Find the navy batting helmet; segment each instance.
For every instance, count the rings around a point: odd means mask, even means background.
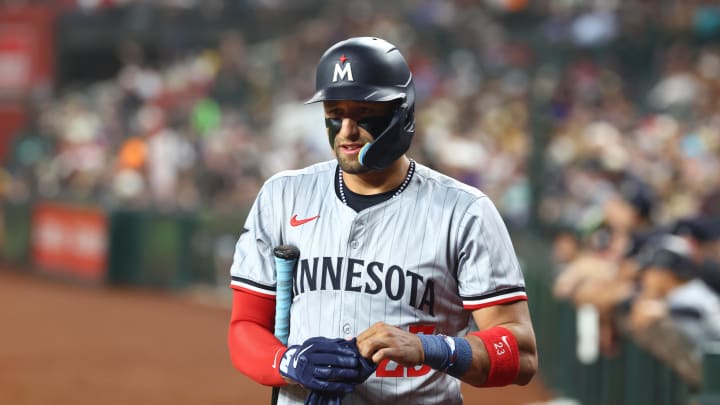
[[[415,92],[411,72],[405,59],[394,45],[382,39],[369,37],[357,37],[338,42],[327,50],[320,59],[316,73],[316,93],[306,103],[344,100],[386,102],[397,101],[397,106],[390,118],[380,123],[373,121],[366,124],[358,123],[374,137],[374,141],[364,146],[359,155],[359,160],[362,165],[374,169],[381,169],[387,167],[405,153],[409,148],[415,129],[414,107],[415,101]],[[331,141],[340,128],[334,123],[326,121]]]

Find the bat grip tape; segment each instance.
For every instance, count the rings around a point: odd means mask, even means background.
[[[275,257],[276,271],[276,300],[275,323],[275,336],[286,346],[289,334],[289,325],[290,309],[292,298],[292,282],[293,270],[296,260],[294,259],[287,259]]]

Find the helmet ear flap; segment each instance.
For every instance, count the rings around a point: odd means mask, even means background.
[[[403,103],[403,107],[407,112],[405,119],[405,123],[404,130],[409,133],[414,134],[415,130],[415,117],[414,104],[408,106],[408,103]]]
[[[407,131],[403,128],[406,124],[409,110],[406,107],[397,109],[389,126],[372,142],[365,145],[358,156],[358,160],[362,165],[371,169],[382,169],[389,166],[409,149],[414,131],[414,123],[412,132]]]

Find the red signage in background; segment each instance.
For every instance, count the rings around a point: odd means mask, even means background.
[[[0,103],[0,162],[4,161],[7,157],[8,149],[12,141],[12,137],[20,131],[25,124],[26,117],[26,113],[22,106],[14,104],[6,104]]]
[[[35,53],[34,47],[36,46],[35,32],[26,24],[10,24],[8,25],[0,26],[0,91],[4,94],[21,94],[27,91],[33,83],[33,69]]]
[[[39,269],[50,273],[93,282],[101,282],[105,280],[107,269],[108,231],[108,224],[107,217],[103,211],[97,208],[72,206],[53,203],[42,203],[35,206],[32,217],[32,241],[31,252],[33,264]]]
[[[6,152],[13,138],[24,125],[26,104],[32,101],[33,97],[49,97],[52,90],[54,80],[55,58],[54,28],[55,12],[51,7],[31,6],[0,6],[0,162],[6,158]]]
[[[0,98],[5,101],[21,101],[32,93],[46,93],[50,91],[53,83],[55,65],[54,60],[54,27],[55,13],[51,8],[35,6],[19,7],[0,6]]]

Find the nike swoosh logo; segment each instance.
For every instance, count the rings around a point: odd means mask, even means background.
[[[278,355],[283,351],[282,347],[281,349],[278,349],[275,355],[273,365],[272,363],[272,367],[273,369],[277,368],[277,363]]]
[[[511,346],[509,344],[507,336],[503,335],[502,337],[501,335],[501,339],[504,343],[509,351],[512,352]]]
[[[297,367],[299,358],[303,355],[302,354],[311,348],[312,348],[313,344],[310,345],[301,351],[296,355],[294,356],[293,361],[293,367]]]
[[[319,218],[319,214],[313,217],[303,219],[299,219],[297,218],[297,214],[296,214],[294,215],[293,215],[290,221],[290,225],[294,227],[296,227],[312,221],[318,218]]]

